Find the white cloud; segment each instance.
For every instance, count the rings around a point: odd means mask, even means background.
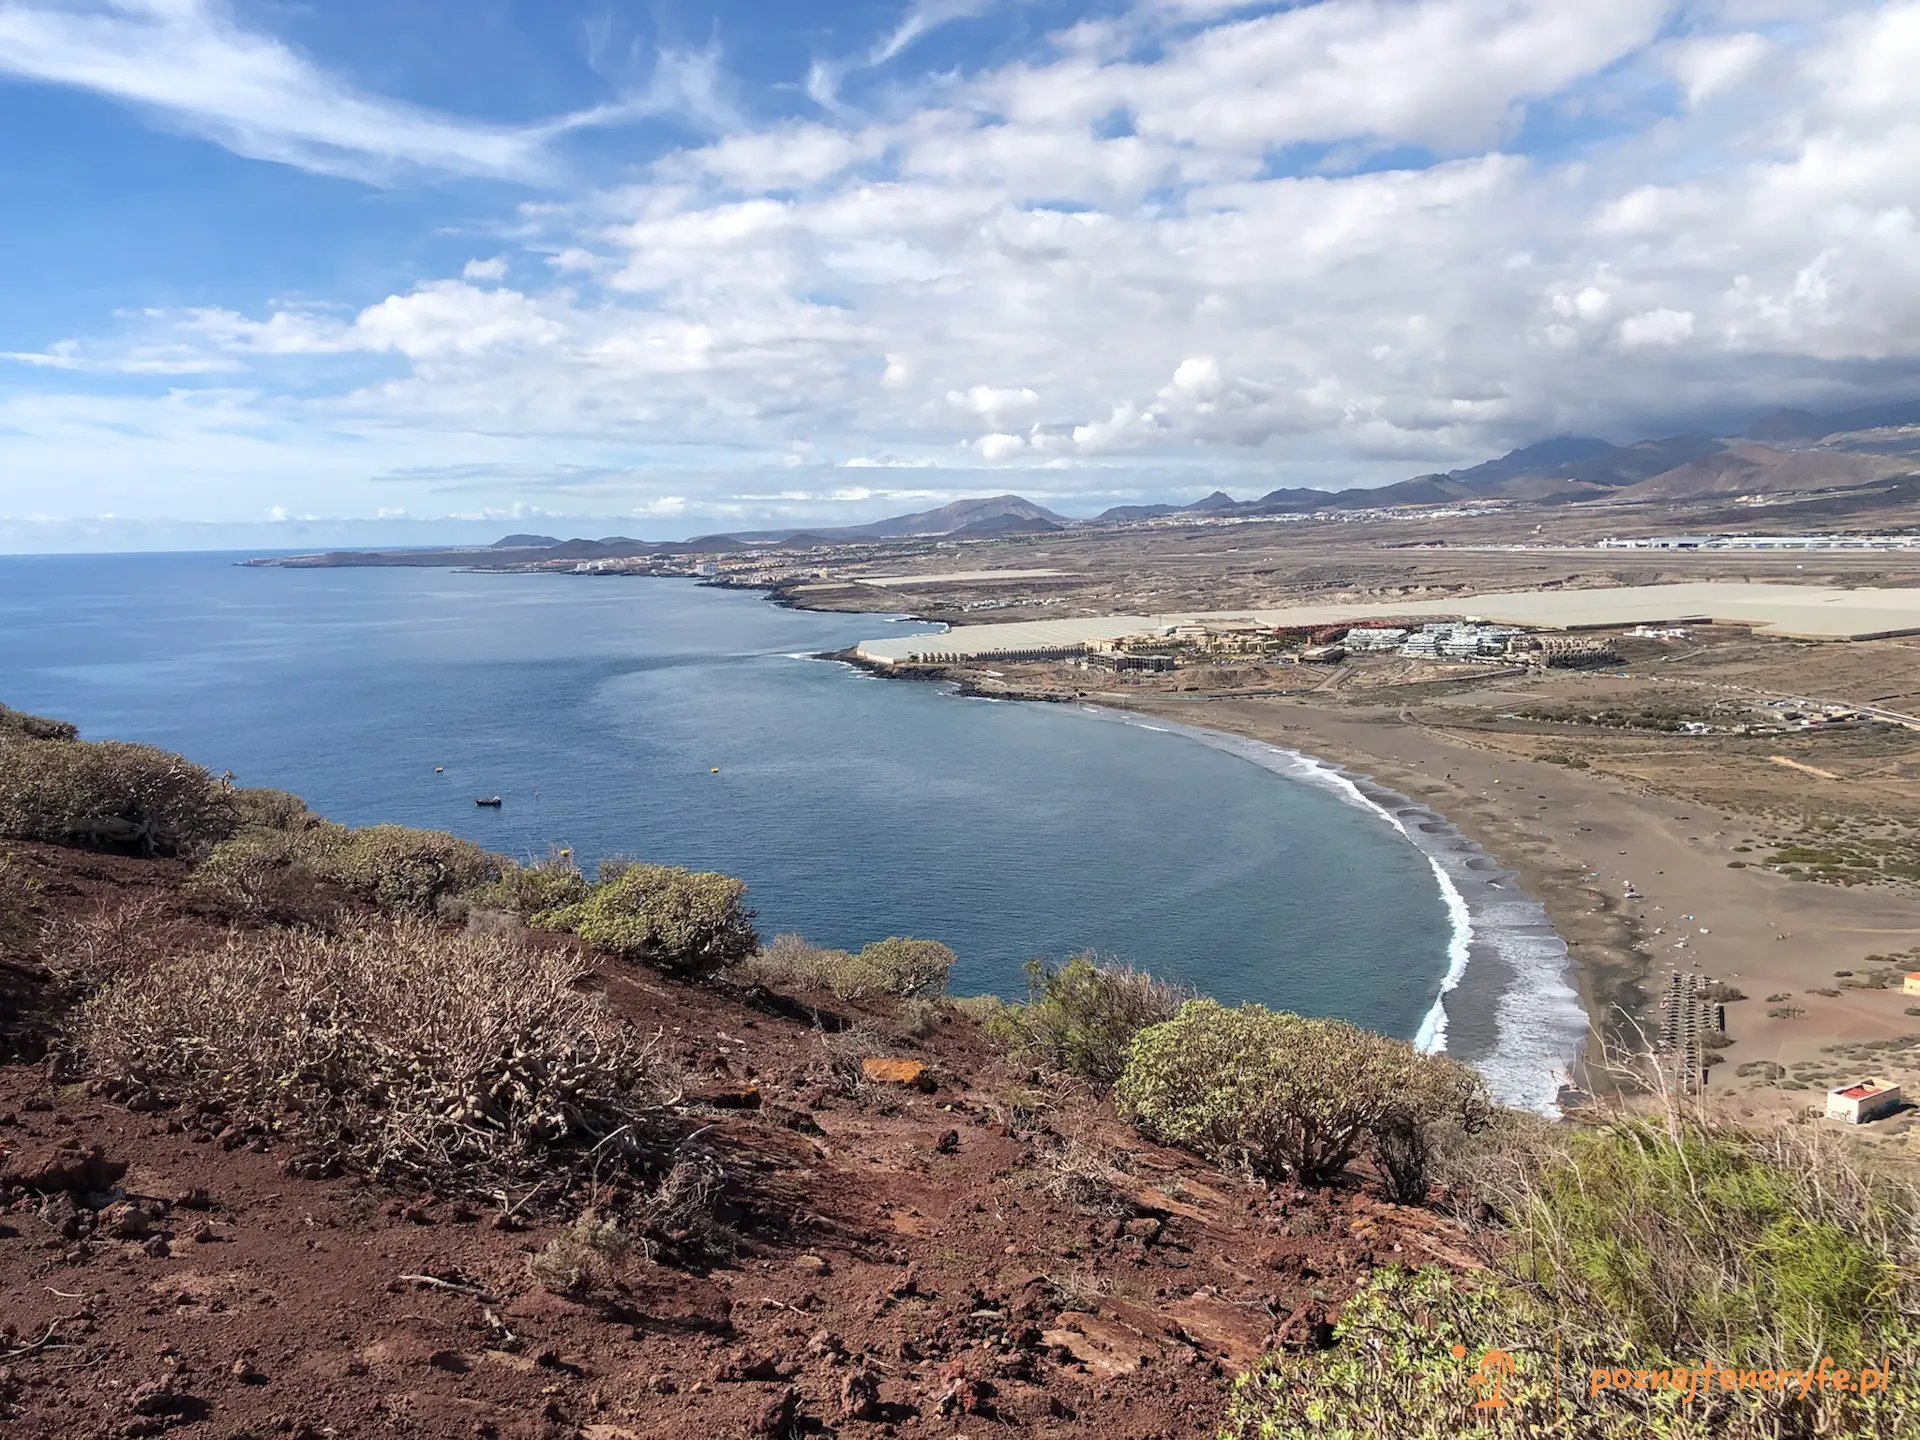
[[[1625,318],[1617,327],[1621,344],[1632,346],[1676,345],[1694,334],[1695,316],[1690,312],[1662,308]]]
[[[1349,484],[1462,463],[1568,428],[1628,437],[1747,407],[1879,398],[1920,367],[1920,238],[1912,163],[1920,143],[1920,0],[1808,8],[1786,27],[1730,9],[1631,0],[1609,7],[1531,0],[1336,0],[1279,8],[1156,3],[1054,35],[1019,62],[895,86],[882,113],[753,124],[703,51],[657,90],[699,100],[727,132],[667,155],[617,187],[517,212],[514,252],[392,296],[360,295],[337,307],[200,308],[124,319],[113,332],[12,356],[47,376],[229,372],[228,411],[287,444],[350,435],[326,460],[400,468],[389,454],[527,446],[542,465],[577,464],[700,514],[722,514],[741,470],[786,477],[884,467],[1058,466],[1061,493],[1127,485]],[[23,413],[27,449],[107,430],[108,399],[90,422]],[[1517,149],[1528,106],[1581,136],[1547,157]],[[280,463],[317,484],[314,451]],[[159,453],[192,474],[186,441]]]

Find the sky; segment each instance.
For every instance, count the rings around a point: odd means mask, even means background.
[[[0,549],[12,551],[490,539],[507,529],[665,537],[784,523],[847,523],[1008,490],[1076,515],[1124,502],[1370,484],[1467,465],[1553,434],[1734,433],[1777,404],[1822,410],[1920,395],[1920,0],[1606,0],[1332,0],[1288,4],[1153,0],[0,0]]]

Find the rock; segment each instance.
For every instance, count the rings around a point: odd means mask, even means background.
[[[61,1238],[70,1240],[78,1238],[85,1227],[85,1220],[71,1193],[61,1190],[51,1194],[42,1202],[38,1210],[38,1217],[40,1221],[58,1234]]]
[[[755,1434],[784,1440],[794,1432],[799,1416],[801,1394],[797,1387],[789,1385],[767,1401],[754,1421],[752,1430]]]
[[[154,1217],[141,1205],[127,1200],[110,1205],[100,1212],[96,1222],[96,1229],[110,1238],[128,1240],[143,1240],[151,1233]]]
[[[844,1377],[840,1390],[841,1413],[843,1418],[862,1421],[876,1419],[880,1412],[880,1390],[878,1378],[866,1368],[855,1368]]]
[[[170,1242],[166,1236],[157,1234],[148,1237],[143,1244],[144,1253],[151,1259],[164,1259],[169,1257],[171,1253],[171,1247]]]
[[[64,1192],[84,1194],[109,1190],[125,1175],[127,1163],[110,1160],[99,1145],[82,1148],[77,1140],[69,1139],[56,1145],[43,1144],[24,1147],[0,1159],[0,1184],[20,1187],[32,1193],[49,1194]]]
[[[993,1413],[992,1401],[996,1389],[990,1382],[966,1375],[962,1362],[956,1362],[947,1368],[945,1388],[935,1398],[935,1409],[943,1416],[976,1415],[990,1418]]]
[[[830,1273],[831,1267],[828,1261],[820,1255],[809,1252],[796,1258],[795,1263],[796,1267],[803,1272],[818,1277]]]
[[[189,1231],[189,1239],[196,1244],[207,1244],[220,1242],[222,1238],[211,1223],[203,1220],[195,1223]]]
[[[778,1358],[772,1355],[743,1352],[719,1366],[714,1377],[718,1381],[734,1383],[780,1380],[790,1378],[783,1370]]]
[[[781,1105],[770,1105],[765,1107],[763,1114],[776,1125],[804,1134],[821,1135],[825,1133],[809,1111]]]
[[[1149,1216],[1132,1219],[1126,1222],[1124,1229],[1126,1234],[1142,1241],[1143,1244],[1151,1245],[1159,1239],[1163,1229],[1162,1222],[1156,1218]]]
[[[146,1382],[135,1387],[128,1399],[128,1406],[136,1415],[152,1417],[177,1413],[184,1407],[188,1397],[179,1394],[171,1376],[156,1381]]]
[[[808,1350],[813,1355],[837,1361],[845,1357],[846,1351],[844,1342],[840,1336],[829,1330],[823,1329],[814,1333],[809,1339]]]
[[[243,1356],[235,1360],[229,1371],[232,1378],[242,1384],[253,1386],[264,1385],[267,1381],[267,1376],[255,1366],[249,1358]]]
[[[960,1137],[958,1131],[954,1129],[949,1129],[941,1133],[936,1141],[934,1147],[937,1152],[943,1154],[952,1154],[957,1152],[960,1146]]]
[[[202,1187],[194,1187],[180,1193],[173,1202],[176,1207],[199,1211],[207,1211],[214,1208],[214,1202],[209,1191]]]
[[[928,1092],[933,1091],[936,1087],[923,1062],[898,1057],[870,1057],[862,1060],[862,1075],[869,1081],[902,1085]]]

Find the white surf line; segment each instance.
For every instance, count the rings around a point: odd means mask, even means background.
[[[1477,934],[1473,921],[1474,912],[1428,838],[1370,796],[1347,774],[1317,757],[1228,732],[1169,722],[1168,730],[1275,771],[1316,784],[1386,821],[1426,859],[1436,878],[1450,921],[1448,965],[1434,1002],[1413,1042],[1429,1052],[1447,1049],[1446,996],[1460,985],[1471,966],[1471,946],[1477,938],[1513,970],[1513,983],[1495,1000],[1494,1048],[1473,1062],[1497,1100],[1558,1118],[1557,1094],[1587,1034],[1588,1019],[1563,976],[1566,948],[1557,936],[1532,966],[1517,965],[1510,941],[1520,939],[1520,932]],[[1161,730],[1124,711],[1082,705],[1083,710],[1139,728]],[[1476,857],[1486,853],[1436,814]],[[1529,897],[1523,900],[1551,933],[1543,908]],[[1405,802],[1410,810],[1427,808],[1382,786],[1381,791]]]

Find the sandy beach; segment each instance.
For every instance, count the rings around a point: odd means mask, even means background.
[[[1391,710],[1348,715],[1281,699],[1208,701],[1135,695],[1129,707],[1197,726],[1229,731],[1329,760],[1429,805],[1516,873],[1525,892],[1542,902],[1575,961],[1571,975],[1599,1035],[1613,1044],[1672,969],[1692,969],[1736,985],[1749,998],[1727,1005],[1728,1062],[1714,1067],[1706,1098],[1738,1115],[1801,1109],[1820,1100],[1819,1088],[1793,1091],[1732,1074],[1740,1063],[1827,1060],[1822,1047],[1896,1038],[1914,1031],[1913,998],[1897,990],[1842,989],[1835,971],[1867,969],[1866,958],[1920,946],[1920,906],[1903,894],[1802,883],[1756,867],[1730,868],[1751,820],[1624,786],[1615,776],[1516,758],[1442,728],[1410,721]],[[1770,1020],[1767,997],[1787,994],[1802,1015]]]

